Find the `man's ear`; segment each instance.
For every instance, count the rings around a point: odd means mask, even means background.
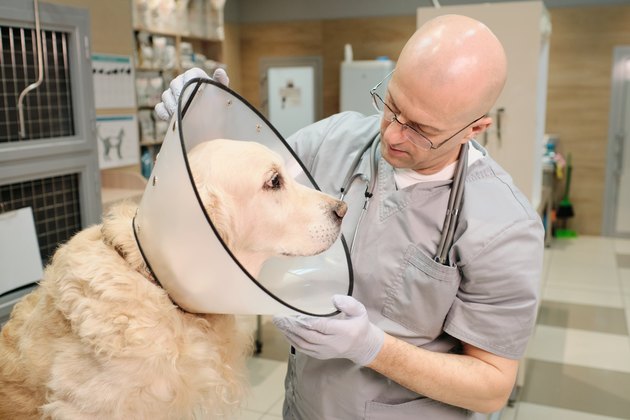
[[[463,144],[469,140],[478,136],[487,130],[492,125],[493,121],[491,117],[487,116],[482,118],[478,121],[472,125],[472,129],[471,134],[463,138],[461,143]]]
[[[493,121],[491,117],[487,116],[481,119],[473,125],[473,130],[474,136],[481,134],[489,128],[493,123]]]

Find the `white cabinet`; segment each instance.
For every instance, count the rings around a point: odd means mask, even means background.
[[[371,89],[388,75],[395,68],[395,61],[388,60],[367,60],[345,61],[341,63],[340,104],[340,111],[356,111],[366,115],[371,115],[377,112],[372,104],[372,100],[369,93]],[[379,90],[386,91],[387,81],[385,81]]]
[[[541,1],[519,1],[519,2],[448,6],[437,8],[417,8],[417,19],[418,27],[428,20],[443,14],[460,14],[479,20],[488,26],[501,41],[506,51],[508,62],[508,74],[506,86],[490,115],[496,119],[487,136],[476,139],[485,146],[491,155],[513,178],[516,184],[536,208],[540,202],[542,185],[542,157],[543,153],[547,81],[549,37],[551,33],[551,24],[549,15]],[[500,119],[500,133],[498,129],[497,113]]]

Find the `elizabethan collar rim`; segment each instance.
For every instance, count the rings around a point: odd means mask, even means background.
[[[201,208],[205,219],[223,248],[240,269],[257,287],[270,297],[285,307],[299,313],[313,316],[326,317],[333,316],[339,313],[338,309],[329,313],[316,313],[299,307],[274,293],[260,281],[248,272],[225,243],[204,207],[200,194],[195,183],[187,154],[187,150],[184,135],[184,118],[199,91],[203,91],[204,85],[211,85],[215,88],[223,90],[249,108],[263,124],[267,126],[299,165],[304,174],[314,189],[321,190],[304,165],[282,136],[260,112],[250,104],[241,96],[226,86],[211,79],[201,78],[195,78],[187,82],[184,86],[178,100],[177,119],[170,130],[175,130],[176,126],[179,134],[179,144],[183,153],[184,163],[191,186],[198,204]],[[345,261],[348,271],[348,285],[346,294],[352,295],[353,287],[353,273],[349,250],[344,237],[340,232],[339,237],[345,256]],[[149,260],[140,243],[140,240],[135,230],[140,228],[136,225],[134,216],[133,226],[137,244],[148,268],[156,282],[169,292],[151,266]],[[180,305],[174,297],[169,293],[169,296],[173,302],[185,310],[184,306]],[[191,90],[190,94],[185,94]]]

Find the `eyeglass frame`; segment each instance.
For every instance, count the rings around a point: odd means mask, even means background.
[[[471,125],[488,115],[486,113],[471,122],[451,136],[435,146],[434,143],[418,130],[407,123],[402,123],[397,117],[401,115],[400,111],[397,115],[376,91],[380,85],[394,73],[395,69],[389,73],[376,85],[370,89],[370,94],[372,98],[372,102],[377,111],[381,112],[377,105],[376,98],[392,113],[392,119],[387,121],[391,124],[395,121],[400,125],[402,129],[408,128],[428,142],[429,147],[427,148],[420,145],[408,136],[404,137],[416,146],[424,150],[434,150],[438,149],[463,131]]]

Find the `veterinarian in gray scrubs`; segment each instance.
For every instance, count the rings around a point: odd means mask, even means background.
[[[364,201],[365,183],[358,178],[346,192],[350,211],[342,229],[351,244],[355,283],[353,297],[337,296],[333,300],[343,314],[333,318],[277,317],[273,320],[293,345],[286,379],[285,419],[453,419],[474,418],[501,408],[509,395],[535,319],[538,284],[542,269],[543,229],[539,218],[508,175],[473,138],[488,128],[492,121],[487,115],[502,90],[506,75],[506,59],[501,45],[488,28],[473,19],[451,15],[430,20],[413,35],[403,49],[384,97],[373,97],[383,114],[368,117],[352,112],[338,114],[303,129],[288,139],[323,191],[337,196],[354,160],[370,140],[381,141],[376,154],[376,182],[370,204],[355,231]],[[456,167],[467,158],[465,185],[459,217],[445,264],[436,260]],[[197,70],[176,78],[157,111],[166,117],[185,79],[199,75]],[[370,159],[368,152],[354,172],[370,175]],[[214,77],[223,80],[221,72]]]

